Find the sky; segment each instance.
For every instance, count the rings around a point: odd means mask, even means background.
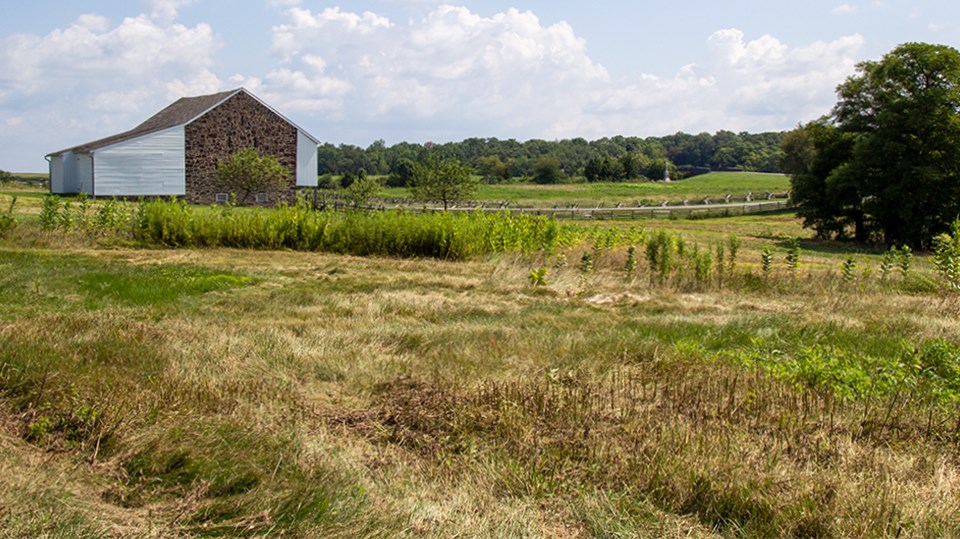
[[[658,136],[723,130],[757,132],[787,130],[828,113],[836,101],[835,86],[856,72],[857,62],[877,59],[903,42],[928,42],[960,47],[960,3],[940,0],[673,1],[475,0],[361,0],[337,3],[324,0],[5,0],[0,8],[0,169],[18,172],[45,172],[45,154],[130,129],[179,98],[245,87],[322,142],[354,144],[457,141],[472,137],[552,140],[579,137],[592,140],[608,136]]]

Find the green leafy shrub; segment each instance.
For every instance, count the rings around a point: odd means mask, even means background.
[[[8,231],[12,229],[16,224],[16,220],[13,216],[13,211],[18,198],[13,197],[7,209],[4,213],[0,213],[0,238],[4,237]]]
[[[933,239],[934,251],[934,261],[938,272],[946,282],[948,286],[954,289],[960,289],[960,217],[951,224],[950,233],[944,233],[937,236]]]

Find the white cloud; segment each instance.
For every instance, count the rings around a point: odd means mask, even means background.
[[[284,66],[267,74],[241,78],[245,85],[256,84],[266,99],[294,115],[298,110],[338,133],[339,140],[364,132],[371,141],[384,135],[382,130],[395,129],[400,140],[460,138],[471,136],[548,137],[591,137],[618,134],[661,134],[678,130],[694,131],[783,129],[828,112],[835,99],[834,87],[852,72],[864,39],[858,35],[793,48],[770,34],[748,40],[740,29],[721,29],[707,38],[708,64],[680,66],[672,78],[653,75],[615,79],[589,56],[586,44],[568,23],[544,24],[533,12],[511,9],[485,18],[465,7],[439,5],[420,19],[398,22],[373,13],[353,13],[332,8],[316,12],[296,6],[288,11],[286,22],[273,28],[273,47]],[[638,51],[639,57],[656,51]]]
[[[588,57],[585,43],[566,22],[545,26],[535,14],[514,9],[485,18],[463,7],[441,5],[421,19],[398,23],[375,13],[349,13],[334,7],[317,12],[295,6],[287,12],[288,22],[273,28],[273,48],[284,60],[285,68],[258,79],[270,99],[276,99],[281,109],[327,110],[332,117],[346,113],[359,122],[379,123],[385,118],[414,118],[442,122],[476,122],[479,130],[490,130],[495,124],[529,128],[555,122],[572,114],[587,88],[610,81],[607,71]]]
[[[834,7],[831,11],[834,15],[841,15],[852,14],[857,12],[857,7],[849,4],[841,4]]]
[[[161,19],[176,14],[176,9],[187,1],[155,1],[150,4],[154,12],[125,18],[115,24],[99,15],[85,14],[64,28],[56,29],[44,35],[18,34],[0,39],[0,114],[15,109],[33,128],[24,136],[37,140],[45,152],[131,128],[168,103],[171,98],[220,90],[222,84],[213,71],[215,53],[220,43],[209,24],[201,24],[191,27],[172,22],[166,23]]]
[[[191,4],[195,0],[150,0],[149,4],[152,8],[151,18],[162,24],[169,24],[177,18],[179,7]]]
[[[771,35],[748,38],[741,30],[727,27],[702,38],[706,61],[678,66],[674,75],[613,76],[588,53],[587,44],[565,21],[547,25],[532,12],[512,9],[486,17],[454,5],[425,6],[421,18],[399,21],[379,14],[331,8],[315,11],[299,0],[265,0],[282,20],[272,28],[271,43],[275,64],[228,76],[217,69],[216,54],[221,44],[213,28],[205,23],[189,27],[170,19],[188,0],[154,0],[146,13],[113,22],[97,15],[84,15],[68,26],[42,35],[21,34],[0,39],[0,121],[9,127],[0,136],[11,148],[30,139],[43,153],[128,129],[178,97],[214,92],[243,85],[322,139],[334,142],[447,140],[478,136],[513,138],[592,138],[611,135],[660,135],[681,130],[689,132],[783,129],[828,112],[835,100],[834,87],[853,71],[865,40],[859,35],[801,45],[790,45]],[[635,51],[639,62],[658,51]],[[19,126],[32,126],[28,133],[9,123],[15,117]]]

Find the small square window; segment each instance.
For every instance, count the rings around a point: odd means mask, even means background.
[[[229,194],[227,193],[217,193],[215,196],[215,202],[219,204],[223,203],[227,203],[229,200]]]
[[[267,193],[257,193],[256,196],[256,203],[260,204],[269,202],[268,201],[268,197]]]

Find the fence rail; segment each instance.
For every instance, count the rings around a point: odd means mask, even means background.
[[[792,207],[788,199],[754,201],[754,202],[649,206],[627,207],[519,207],[494,205],[461,206],[451,207],[445,210],[441,206],[430,204],[394,204],[356,205],[343,199],[335,198],[325,198],[317,204],[323,208],[351,208],[371,210],[388,210],[401,209],[407,211],[428,213],[445,211],[454,212],[506,212],[516,215],[536,215],[553,217],[558,219],[603,220],[621,220],[654,217],[734,216],[779,211]]]

